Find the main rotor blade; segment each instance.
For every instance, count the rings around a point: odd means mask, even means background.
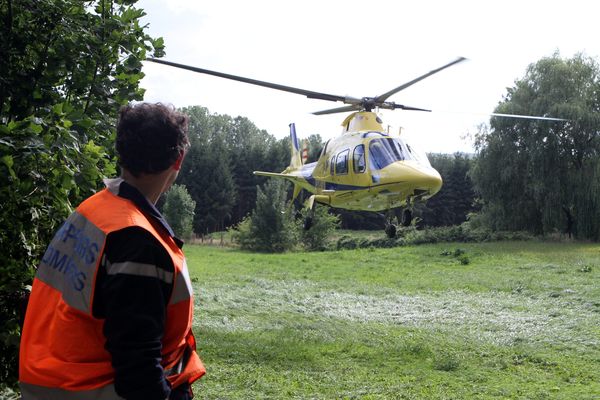
[[[495,117],[504,117],[515,118],[528,119],[539,120],[560,121],[568,121],[567,119],[551,117],[535,116],[511,114],[495,113],[491,113],[488,115]]]
[[[494,113],[469,112],[453,111],[448,111],[434,110],[435,113],[453,114],[470,115],[486,117],[498,117],[511,118],[526,119],[537,120],[560,121],[569,121],[569,119],[560,118],[554,117],[536,116],[516,114]]]
[[[419,111],[430,112],[433,110],[428,109],[418,108],[416,107],[406,106],[399,104],[394,104],[394,109],[399,109],[411,111]]]
[[[314,112],[311,114],[316,115],[322,115],[338,113],[345,112],[353,111],[357,111],[361,109],[361,105],[349,105],[351,106],[347,106],[331,109]]]
[[[406,83],[379,96],[375,98],[375,102],[382,102],[394,94],[413,85],[414,84],[426,78],[447,68],[461,62],[467,59],[464,57],[460,57],[455,60],[439,68],[433,70],[423,75],[418,77],[411,81]]]
[[[311,98],[332,101],[338,101],[345,102],[346,97],[311,91],[288,86],[262,81],[238,76],[204,69],[154,58],[146,58],[146,60],[156,63],[200,73],[211,75],[223,78],[242,82],[274,89],[298,94],[306,96],[307,98]]]

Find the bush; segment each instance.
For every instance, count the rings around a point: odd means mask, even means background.
[[[385,237],[373,239],[358,239],[345,235],[338,239],[336,247],[338,250],[343,249],[368,248],[387,248],[408,245],[431,244],[443,242],[479,242],[509,240],[530,240],[534,238],[531,234],[524,232],[494,232],[482,228],[472,229],[468,222],[457,226],[441,227],[418,230],[413,226],[398,229],[397,237],[392,239]],[[464,265],[469,263],[468,257],[461,261]]]
[[[347,235],[343,235],[345,236],[340,237],[337,242],[336,247],[338,250],[349,249],[356,249],[357,247],[357,239]]]
[[[165,202],[163,206],[163,212],[164,216],[174,231],[177,236],[183,239],[191,239],[194,214],[196,203],[191,197],[184,185],[174,184],[165,195]]]
[[[319,207],[317,206],[314,211],[311,229],[306,230],[301,228],[300,232],[300,240],[306,250],[315,251],[322,251],[328,249],[330,239],[333,234],[340,224],[340,220],[339,216],[330,213],[328,207]],[[305,219],[309,212],[306,209],[301,214]]]
[[[298,227],[286,205],[286,193],[285,182],[280,180],[272,180],[267,182],[263,189],[257,187],[257,197],[256,206],[251,215],[243,220],[236,228],[231,231],[233,240],[237,242],[242,249],[261,252],[283,252],[291,249],[296,245],[298,237]]]

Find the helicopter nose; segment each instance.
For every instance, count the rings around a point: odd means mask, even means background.
[[[420,184],[429,191],[429,194],[432,195],[436,194],[442,187],[442,179],[438,171],[432,168],[427,168],[427,171],[421,171],[422,175]],[[417,185],[417,189],[420,187]]]
[[[438,171],[433,168],[419,164],[414,163],[398,162],[394,169],[394,173],[401,181],[410,183],[415,195],[431,196],[437,193],[442,188],[442,179]]]
[[[436,194],[441,189],[442,183],[442,179],[438,171],[432,168],[418,166],[420,167],[413,167],[408,180],[412,181],[415,189],[415,194],[432,195]]]

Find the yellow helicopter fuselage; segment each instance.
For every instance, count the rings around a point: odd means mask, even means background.
[[[426,157],[420,156],[398,136],[385,132],[377,115],[372,112],[363,111],[350,114],[344,121],[342,135],[327,142],[317,162],[302,165],[299,156],[299,150],[294,130],[292,134],[292,160],[289,167],[281,173],[271,173],[258,171],[254,174],[285,178],[295,183],[294,198],[302,188],[310,192],[314,201],[333,207],[352,210],[383,211],[405,206],[413,200],[424,200],[432,196],[440,190],[442,183],[439,173],[431,167]]]

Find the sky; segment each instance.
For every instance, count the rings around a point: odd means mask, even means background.
[[[379,95],[462,56],[468,60],[438,73],[392,96],[388,100],[415,107],[431,109],[432,113],[409,111],[379,111],[385,125],[395,130],[402,128],[403,137],[422,151],[436,153],[473,152],[471,136],[478,131],[478,126],[489,121],[489,115],[516,80],[523,78],[529,65],[558,52],[563,59],[581,53],[598,60],[600,55],[599,2],[576,0],[505,0],[501,2],[456,0],[451,1],[433,0],[426,1],[382,0],[375,2],[348,0],[305,0],[301,1],[269,0],[140,0],[136,5],[147,13],[142,22],[148,25],[147,34],[165,39],[166,60],[231,74],[329,94],[358,97]],[[279,138],[289,135],[288,125],[294,121],[299,138],[319,133],[325,140],[341,134],[341,123],[347,114],[316,116],[311,112],[342,106],[343,104],[307,98],[303,96],[145,62],[141,86],[146,89],[144,101],[170,103],[177,107],[198,105],[208,108],[211,113],[247,117],[258,127]]]

